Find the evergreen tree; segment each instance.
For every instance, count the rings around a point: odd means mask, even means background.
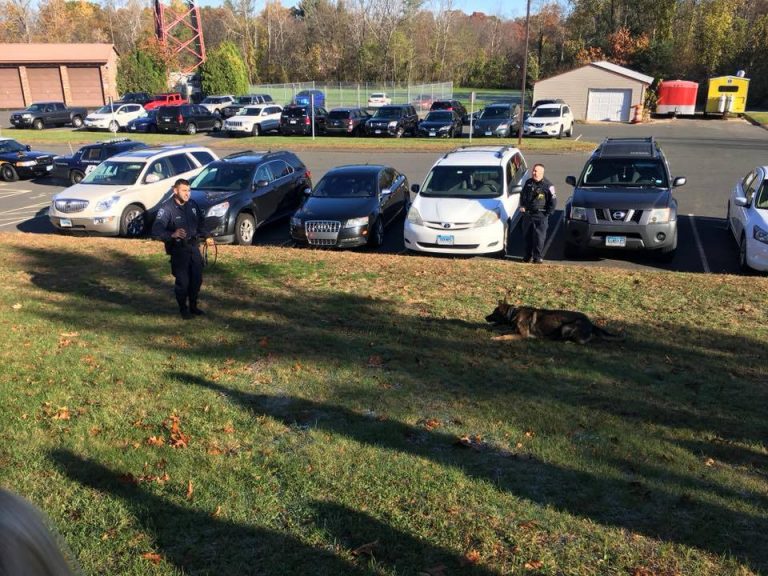
[[[121,58],[118,65],[117,83],[118,91],[121,95],[127,92],[143,91],[151,93],[157,93],[166,91],[168,82],[168,71],[166,63],[155,54],[146,49],[138,48],[125,56]]]
[[[201,67],[201,79],[202,89],[205,94],[246,94],[249,88],[248,73],[244,62],[236,46],[231,42],[226,41],[220,44],[218,48],[210,52],[206,61]]]

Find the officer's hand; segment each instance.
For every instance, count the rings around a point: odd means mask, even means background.
[[[213,246],[215,243],[214,239],[211,237],[209,237],[205,239],[205,241],[206,245],[211,246]]]
[[[182,239],[186,238],[187,235],[185,229],[181,228],[179,228],[172,233],[171,237],[177,239]]]
[[[519,210],[521,213],[526,212],[526,209],[520,205]]]

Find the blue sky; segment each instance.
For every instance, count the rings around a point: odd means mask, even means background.
[[[483,12],[489,15],[499,15],[505,18],[512,18],[524,16],[526,7],[525,0],[454,0],[454,7],[470,14],[475,11]]]

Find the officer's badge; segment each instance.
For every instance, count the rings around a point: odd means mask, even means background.
[[[157,217],[159,219],[163,217],[165,212],[164,209],[160,208],[158,212]]]

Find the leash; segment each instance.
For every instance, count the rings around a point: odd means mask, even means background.
[[[209,257],[209,245],[207,242],[203,242],[202,254],[203,264],[204,268],[210,267],[214,267],[216,264],[218,256],[218,250],[217,245],[215,242],[211,245],[213,248],[213,260],[211,261]]]

